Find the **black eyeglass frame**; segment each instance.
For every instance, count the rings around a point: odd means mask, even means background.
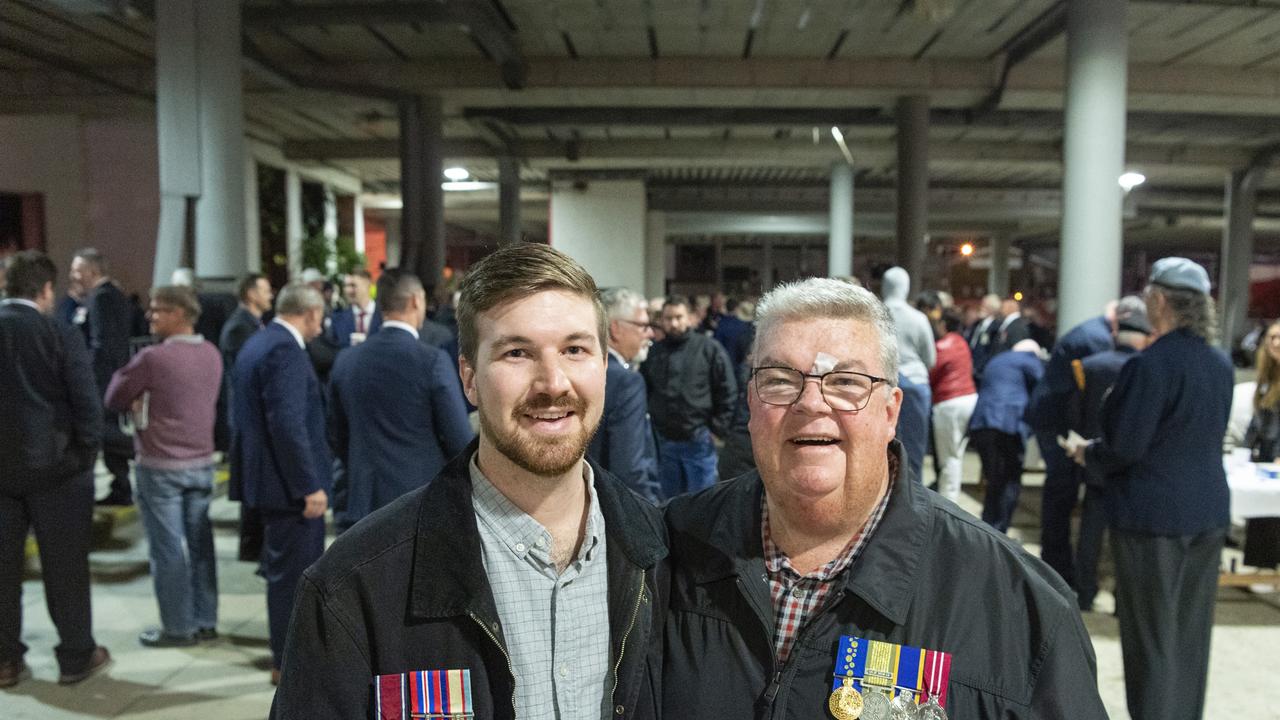
[[[836,412],[845,412],[856,413],[866,408],[875,389],[877,383],[884,383],[893,386],[889,379],[853,370],[834,370],[820,374],[806,373],[794,368],[786,366],[760,366],[752,368],[749,379],[755,385],[757,398],[763,403],[777,407],[790,407],[800,400],[804,393],[804,383],[811,379],[816,380],[823,400]],[[871,381],[871,386],[861,404],[848,410],[839,410],[825,397],[824,381],[826,377],[834,374],[850,374],[862,377]],[[802,379],[802,384],[799,391],[794,399],[787,403],[772,402],[764,399],[760,393],[759,384],[754,382],[758,374],[765,370],[785,370],[800,375]]]

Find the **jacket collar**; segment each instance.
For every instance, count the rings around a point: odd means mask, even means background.
[[[410,614],[417,617],[438,617],[462,614],[478,607],[495,615],[491,587],[482,563],[468,464],[478,447],[478,437],[447,465],[425,490],[419,507],[411,582]],[[645,509],[642,501],[598,465],[592,462],[597,500],[605,520],[606,537],[611,559],[616,546],[631,563],[641,568],[651,568],[666,555],[665,532],[652,508]]]
[[[885,513],[863,552],[843,575],[844,586],[891,622],[902,625],[911,601],[920,559],[926,551],[925,544],[932,531],[933,520],[927,491],[903,473],[894,483]],[[734,483],[733,494],[711,521],[712,525],[708,535],[709,545],[717,551],[692,569],[695,580],[702,583],[733,576],[754,577],[763,571],[763,551],[760,532],[762,483],[756,471]],[[908,467],[903,446],[896,438],[889,444],[889,451],[897,455],[900,469]]]

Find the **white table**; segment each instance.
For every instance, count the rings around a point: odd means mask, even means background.
[[[1254,463],[1236,461],[1230,456],[1224,456],[1224,462],[1230,493],[1230,514],[1233,522],[1243,523],[1246,518],[1280,517],[1280,479],[1260,478]],[[1241,573],[1229,572],[1220,574],[1219,586],[1244,586],[1262,584],[1280,585],[1280,574],[1266,570],[1256,573]]]

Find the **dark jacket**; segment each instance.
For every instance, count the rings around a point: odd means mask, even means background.
[[[103,409],[80,331],[19,302],[0,302],[0,399],[3,405],[0,422],[0,493],[16,495],[32,490],[43,490],[92,468],[103,433]]]
[[[1009,351],[991,358],[983,372],[978,391],[978,398],[968,426],[970,430],[993,429],[1011,435],[1019,435],[1025,439],[1030,431],[1022,419],[1031,393],[1044,372],[1044,365],[1035,353]]]
[[[133,309],[128,299],[113,281],[108,280],[90,291],[85,300],[87,310],[88,344],[94,375],[100,394],[104,394],[114,372],[127,363],[130,357],[129,344],[131,333]]]
[[[1101,435],[1101,422],[1102,408],[1114,385],[1124,364],[1137,352],[1132,346],[1120,345],[1114,349],[1103,351],[1073,362],[1080,369],[1072,375],[1076,375],[1077,389],[1068,405],[1069,427],[1085,439],[1094,439]],[[1086,469],[1086,480],[1093,486],[1105,485],[1106,478],[1105,471],[1096,465],[1092,470]]]
[[[734,370],[728,356],[717,342],[693,330],[678,338],[668,337],[652,346],[648,358],[641,366],[640,371],[646,382],[650,415],[655,428],[663,438],[676,441],[689,440],[699,428],[707,427],[718,436],[725,437],[731,426],[737,389]]]
[[[1033,391],[1024,419],[1035,432],[1055,436],[1064,434],[1069,425],[1068,406],[1076,392],[1076,384],[1072,369],[1072,362],[1112,348],[1113,344],[1110,323],[1101,315],[1081,323],[1062,336],[1054,346],[1042,378]]]
[[[650,502],[657,503],[661,496],[658,480],[658,459],[648,413],[645,384],[639,373],[624,366],[611,352],[608,356],[605,403],[600,424],[587,451],[589,456],[629,487]]]
[[[250,507],[267,511],[301,511],[304,506],[304,497],[318,490],[330,491],[332,462],[326,438],[324,408],[319,384],[306,353],[287,329],[273,322],[249,339],[238,356],[233,371],[232,412],[231,474],[241,480],[244,503]]]
[[[271,713],[271,718],[350,719],[370,716],[372,677],[424,670],[469,669],[476,719],[512,720],[514,684],[506,654],[504,632],[482,562],[468,464],[478,445],[474,442],[431,483],[395,501],[337,539],[320,560],[306,572],[299,588],[284,658],[282,679]],[[606,687],[601,718],[656,718],[657,685],[660,672],[663,610],[666,606],[665,534],[659,511],[637,498],[604,470],[593,464],[598,502],[605,520],[610,602],[608,608],[611,632],[611,667],[616,668]]]
[[[356,330],[354,311],[350,306],[336,311],[331,314],[331,323],[327,334],[338,349],[345,349],[351,346],[351,336]],[[380,309],[375,304],[375,309],[370,317],[366,319],[365,336],[371,336],[380,329],[382,321]]]
[[[224,368],[229,376],[231,370],[234,366],[237,355],[249,338],[263,326],[262,322],[242,306],[236,308],[224,324],[221,330],[218,344],[222,355]]]
[[[393,327],[380,330],[363,343],[340,353],[330,376],[328,414],[331,448],[346,470],[342,490],[335,485],[334,511],[340,527],[351,525],[395,499],[431,481],[441,471],[449,459],[460,453],[473,438],[461,389],[451,364],[443,351],[422,344],[405,330]]]
[[[949,652],[953,657],[946,711],[951,718],[1106,718],[1097,690],[1094,653],[1070,590],[1052,569],[950,502],[912,482],[896,481],[885,514],[860,557],[838,579],[824,609],[809,617],[785,666],[776,667],[773,638],[775,622],[762,552],[760,513],[763,485],[754,472],[693,495],[675,498],[666,510],[673,566],[663,684],[665,714],[672,718],[791,718],[807,720],[826,717],[839,639],[845,635]],[[900,444],[895,441],[889,447],[906,466]]]
[[[1233,396],[1233,368],[1227,355],[1184,328],[1164,334],[1125,364],[1103,408],[1101,441],[1090,445],[1086,453],[1088,468],[1107,473],[1107,507],[1113,529],[1167,537],[1195,535],[1229,525],[1229,494],[1221,452]]]

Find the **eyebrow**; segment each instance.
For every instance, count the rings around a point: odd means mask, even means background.
[[[530,338],[519,335],[504,335],[494,339],[490,345],[492,347],[496,347],[508,345],[533,345],[537,343]],[[596,336],[588,332],[580,331],[568,335],[561,339],[561,342],[593,342],[597,340]]]
[[[858,360],[847,360],[839,362],[835,365],[832,371],[848,371],[852,370],[862,372],[866,372],[867,368],[865,364]],[[765,356],[758,364],[759,367],[775,366],[788,367],[792,367],[789,363],[770,356]],[[807,372],[807,370],[802,370],[802,372]]]

